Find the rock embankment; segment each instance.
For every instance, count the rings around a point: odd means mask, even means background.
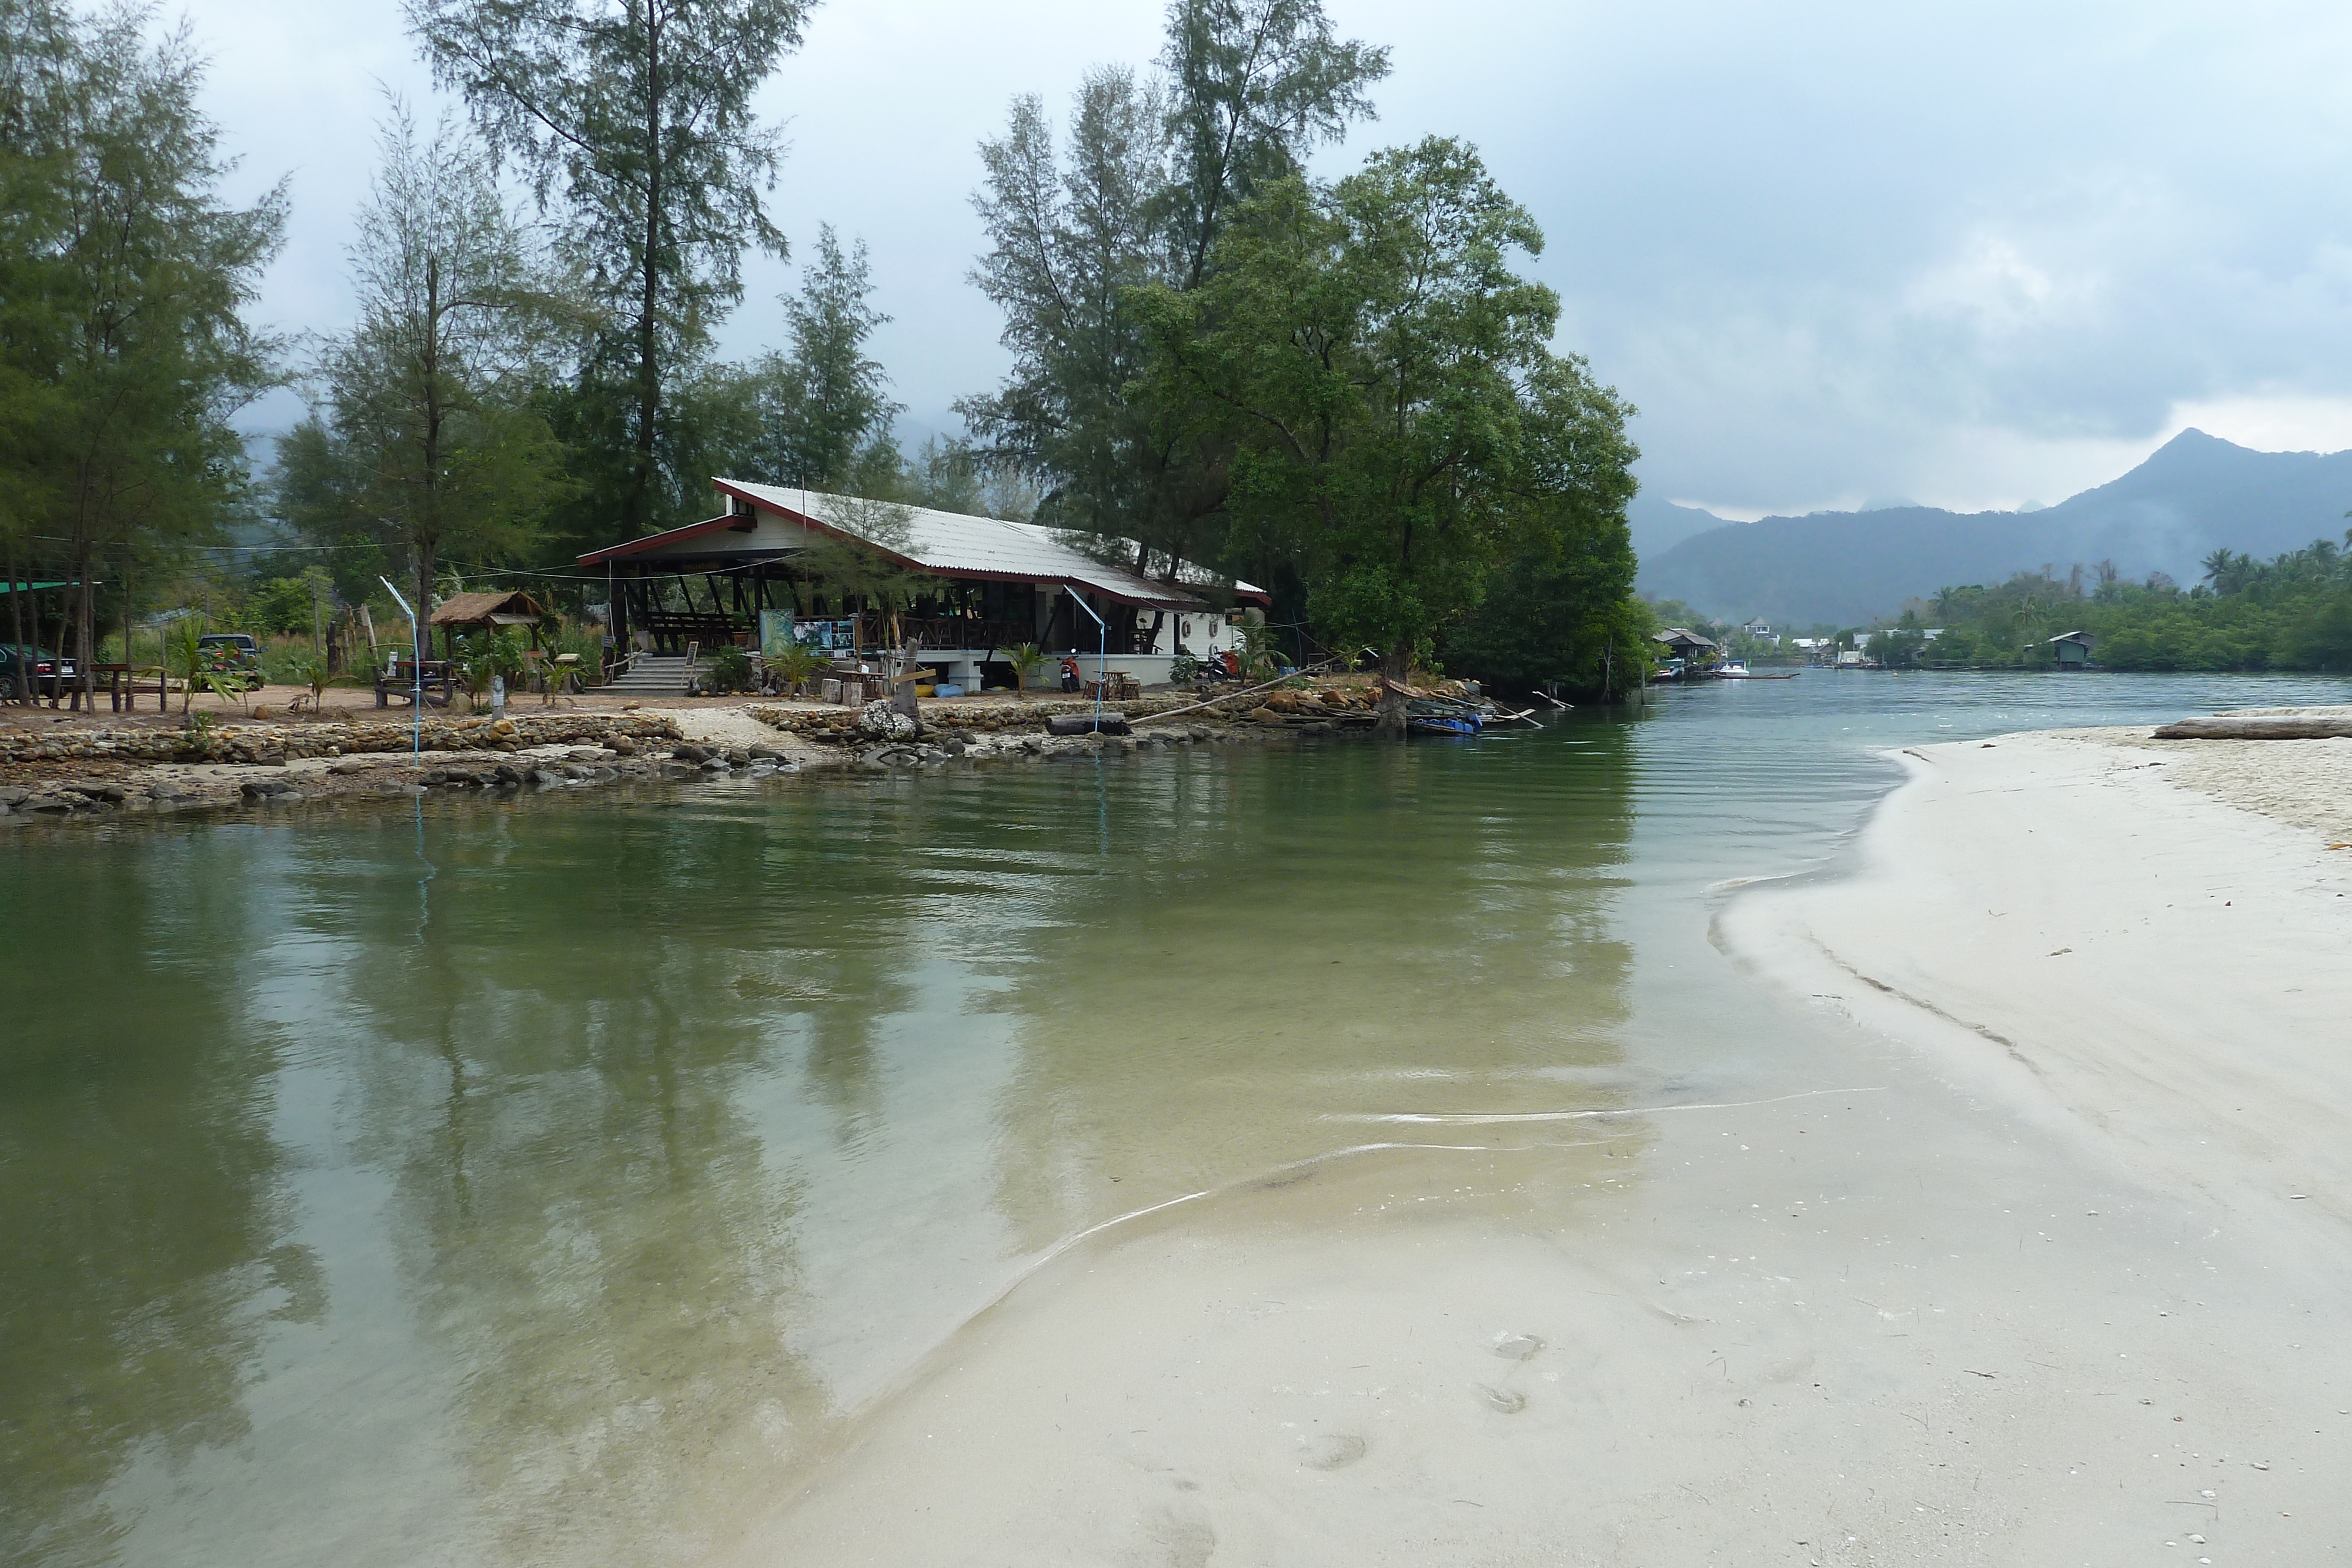
[[[301,758],[410,751],[417,743],[420,731],[412,722],[217,726],[207,729],[145,727],[0,732],[0,765],[50,763],[242,763],[266,766]],[[680,731],[667,716],[641,713],[616,715],[560,712],[526,716],[426,718],[420,727],[423,750],[518,750],[543,745],[606,745],[622,738],[637,747],[650,741],[677,739]]]
[[[1147,736],[1161,723],[1176,723],[1159,716],[1176,715],[1198,725],[1244,721],[1272,728],[1357,727],[1372,723],[1375,703],[1369,688],[1359,685],[1318,684],[1264,691],[1244,691],[1204,700],[1187,692],[1100,705],[1101,713],[1122,715],[1139,736]],[[922,721],[929,731],[981,735],[1045,731],[1054,718],[1093,715],[1098,705],[1076,696],[977,703],[969,700],[921,705]],[[746,710],[752,717],[777,729],[822,745],[860,740],[860,709],[798,705],[754,705]]]
[[[1127,721],[1128,734],[1080,723],[1097,706],[1078,698],[927,706],[918,733],[896,733],[904,724],[861,724],[862,711],[769,705],[717,712],[555,713],[425,719],[421,756],[412,757],[418,731],[398,720],[173,728],[161,727],[0,732],[0,817],[80,818],[114,812],[283,806],[299,801],[458,789],[530,790],[635,780],[758,777],[813,765],[881,770],[1035,758],[1134,752],[1362,727],[1372,723],[1368,692],[1320,685],[1232,694],[1210,706],[1178,695],[1103,706]]]

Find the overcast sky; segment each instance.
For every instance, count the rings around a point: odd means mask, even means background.
[[[1647,490],[1736,517],[1900,499],[1972,509],[2052,501],[2114,476],[2186,424],[2267,450],[2352,448],[2351,8],[2339,5],[2011,4],[1767,5],[1682,0],[1612,4],[1327,0],[1342,32],[1391,47],[1396,72],[1377,94],[1382,118],[1323,162],[1336,172],[1373,147],[1443,131],[1472,140],[1549,236],[1537,271],[1565,300],[1560,339],[1638,405]],[[881,307],[896,317],[877,343],[915,431],[952,427],[952,399],[992,384],[1003,366],[995,313],[964,278],[981,238],[970,204],[978,140],[1000,128],[1011,96],[1034,90],[1060,104],[1089,64],[1148,61],[1160,42],[1156,0],[832,0],[764,95],[793,144],[772,210],[796,243],[826,220],[871,245]],[[248,192],[291,175],[291,238],[269,278],[263,314],[282,329],[331,332],[348,319],[341,250],[370,168],[381,81],[429,107],[433,97],[391,0],[193,0],[184,11],[214,61],[208,99]],[[724,342],[738,354],[772,343],[789,268],[762,262]]]

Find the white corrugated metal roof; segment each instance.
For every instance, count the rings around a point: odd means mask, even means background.
[[[1149,580],[1125,569],[1097,561],[1061,542],[1047,528],[984,517],[722,478],[719,486],[764,507],[861,539],[922,570],[945,574],[984,574],[1008,580],[1067,583],[1128,601],[1173,609],[1201,609],[1204,602],[1183,586]],[[1223,584],[1202,569],[1181,562],[1179,572],[1186,583],[1202,587]],[[1244,594],[1262,592],[1245,582],[1232,586]]]

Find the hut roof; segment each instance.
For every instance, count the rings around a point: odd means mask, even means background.
[[[467,592],[452,595],[439,603],[429,618],[429,625],[477,625],[494,622],[504,624],[528,623],[542,618],[547,612],[523,590]]]

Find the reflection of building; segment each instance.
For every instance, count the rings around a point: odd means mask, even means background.
[[[1109,670],[1164,683],[1178,655],[1203,657],[1236,647],[1244,612],[1225,606],[1268,602],[1263,591],[1181,561],[1160,578],[1093,559],[1041,526],[721,478],[715,484],[729,510],[718,517],[582,555],[579,564],[611,575],[613,631],[620,643],[667,649],[752,641],[764,612],[845,622],[852,646],[875,649],[887,642],[887,618],[870,594],[853,591],[844,573],[823,570],[823,557],[844,547],[870,557],[873,568],[909,572],[916,585],[899,617],[899,632],[920,642],[926,662],[970,686],[1011,683],[1002,651],[1031,642],[1050,653],[1105,651]]]

